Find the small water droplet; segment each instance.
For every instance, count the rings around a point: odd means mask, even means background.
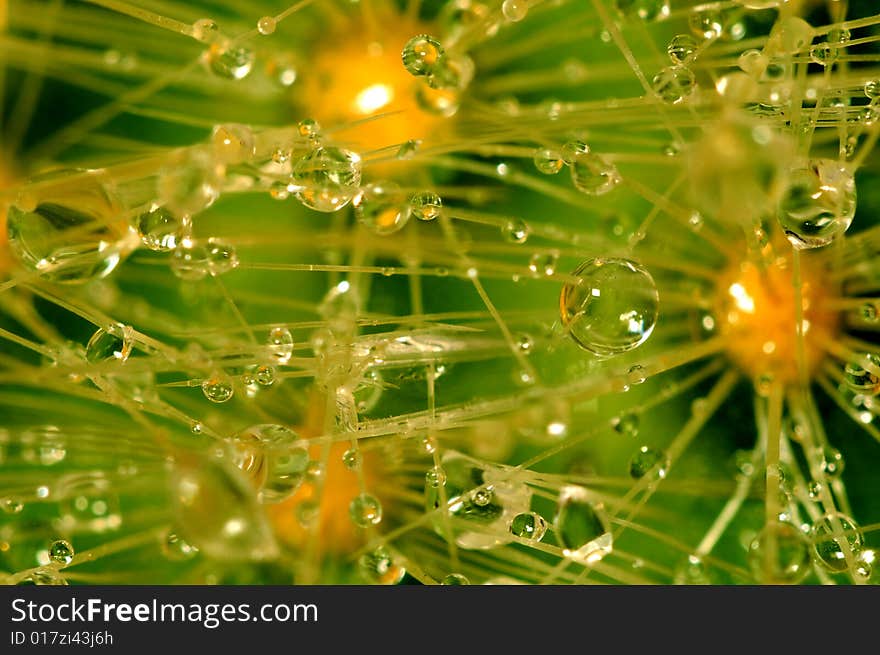
[[[257,29],[261,35],[270,35],[276,31],[277,22],[275,18],[271,16],[262,16],[257,23]]]
[[[368,552],[361,556],[358,563],[361,572],[369,582],[386,585],[392,585],[397,584],[402,580],[406,573],[404,568],[395,564],[391,554],[385,547],[379,547],[372,551]]]
[[[629,472],[631,477],[635,479],[640,479],[647,478],[653,482],[661,480],[665,478],[670,464],[669,459],[664,451],[642,446],[632,458],[629,463]]]
[[[659,98],[663,101],[670,104],[678,104],[693,94],[696,87],[696,77],[689,67],[676,65],[662,69],[652,80],[652,88]]]
[[[65,566],[71,563],[74,557],[74,549],[70,542],[64,539],[60,539],[53,542],[49,548],[49,557],[52,562]]]
[[[413,37],[406,43],[402,51],[402,61],[405,68],[409,73],[415,76],[424,76],[429,75],[433,72],[444,57],[445,52],[439,41],[430,35],[422,34]]]
[[[412,195],[409,202],[412,213],[419,219],[425,221],[430,221],[436,219],[440,214],[442,207],[442,201],[439,195],[431,191],[423,191]]]
[[[539,542],[545,535],[547,528],[547,522],[543,517],[534,512],[517,514],[510,523],[509,530],[514,536],[534,542]]]
[[[841,513],[828,513],[814,523],[811,532],[814,555],[818,563],[830,571],[835,572],[845,571],[848,567],[846,550],[850,551],[855,560],[863,548],[864,539],[861,531],[855,522],[847,516]],[[839,534],[839,539],[834,537]]]
[[[361,180],[361,158],[356,153],[336,147],[318,147],[300,159],[293,168],[291,180],[295,187],[294,195],[307,207],[322,212],[335,212],[346,206],[356,194]]]
[[[368,185],[362,189],[354,199],[353,203],[356,216],[361,223],[377,234],[384,236],[398,231],[404,227],[408,221],[411,214],[411,209],[399,187],[396,183],[387,181]]]
[[[203,381],[201,385],[202,392],[207,399],[215,403],[223,403],[228,401],[234,396],[234,389],[231,378],[220,371],[214,373]]]
[[[454,586],[471,585],[469,580],[466,576],[457,573],[453,573],[448,575],[443,578],[441,584],[447,586]]]
[[[357,495],[352,501],[349,506],[349,515],[353,523],[357,526],[363,528],[381,523],[382,517],[382,507],[380,501],[374,496],[367,493]]]
[[[554,526],[556,535],[562,547],[564,556],[584,564],[592,564],[601,560],[613,550],[613,539],[609,526],[608,519],[601,504],[593,504],[584,488],[573,486],[566,486],[560,492]]]
[[[699,44],[693,36],[685,34],[675,35],[667,47],[667,53],[674,65],[681,65],[687,63],[699,47]]]

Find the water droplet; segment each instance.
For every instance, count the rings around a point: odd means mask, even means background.
[[[415,76],[421,76],[430,75],[444,57],[444,50],[439,41],[433,37],[425,34],[421,34],[413,37],[406,43],[402,51],[402,61],[405,68],[409,73]]]
[[[578,157],[589,154],[591,150],[590,146],[583,141],[576,140],[566,142],[562,147],[561,154],[564,163],[570,166],[574,164]]]
[[[167,251],[172,250],[176,247],[181,226],[181,221],[173,214],[163,207],[154,204],[150,209],[139,216],[136,222],[138,233],[144,246],[150,250],[159,251]]]
[[[431,487],[436,488],[443,486],[446,482],[446,472],[440,467],[432,467],[426,474],[426,484]]]
[[[681,34],[674,37],[667,46],[667,53],[674,65],[681,65],[687,63],[700,46],[693,36],[685,34]]]
[[[823,516],[814,523],[811,532],[814,553],[818,563],[833,572],[842,572],[848,569],[846,550],[849,550],[853,558],[857,558],[863,546],[863,535],[856,523],[849,517],[841,513],[831,513]],[[839,539],[834,537],[839,534]]]
[[[380,523],[382,519],[382,507],[380,501],[374,496],[366,492],[355,497],[351,502],[349,506],[349,515],[353,523],[358,527],[365,528],[371,525],[376,525]]]
[[[515,340],[518,349],[522,352],[526,354],[530,353],[534,347],[534,340],[531,335],[526,333],[522,333],[517,335]]]
[[[0,510],[8,514],[16,514],[21,512],[25,505],[19,500],[12,498],[6,497],[1,499],[0,500]]]
[[[86,347],[85,356],[88,362],[94,364],[114,360],[122,363],[126,361],[131,353],[133,346],[131,338],[131,328],[120,324],[109,325],[106,329],[98,329],[91,337]]]
[[[455,586],[470,585],[469,579],[465,576],[461,574],[454,573],[446,576],[442,580],[441,584],[447,586]]]
[[[275,32],[277,23],[276,19],[271,16],[262,16],[257,23],[257,29],[261,35],[270,35]]]
[[[388,585],[398,584],[403,578],[406,572],[404,568],[395,564],[391,554],[385,547],[379,547],[372,551],[365,553],[359,560],[359,568],[368,581],[379,584]]]
[[[234,389],[231,379],[223,373],[218,371],[207,378],[201,383],[201,388],[205,397],[212,402],[217,403],[223,403],[228,401],[234,396]]]
[[[204,42],[209,42],[215,39],[219,33],[218,25],[212,20],[207,18],[203,18],[195,21],[192,26],[193,33],[193,37],[198,40]]]
[[[267,341],[269,353],[277,364],[283,365],[288,363],[292,355],[294,348],[294,342],[290,330],[285,327],[275,327],[270,330]]]
[[[646,380],[646,373],[644,369],[641,365],[632,365],[627,372],[626,378],[629,385],[638,385],[644,383]]]
[[[216,160],[225,164],[235,164],[245,162],[251,159],[255,153],[255,138],[253,132],[248,126],[241,124],[224,124],[215,126],[212,133],[211,140]]]
[[[659,311],[659,296],[653,279],[646,269],[629,260],[596,258],[583,263],[571,274],[580,278],[578,284],[568,283],[564,286],[560,297],[561,319],[574,341],[582,348],[601,356],[608,356],[632,350],[647,340],[653,331]]]
[[[280,424],[256,424],[237,434],[234,439],[235,452],[233,460],[236,466],[248,476],[259,491],[259,500],[264,503],[275,503],[285,500],[295,493],[305,478],[309,463],[307,444],[296,432]]]
[[[555,274],[558,261],[558,254],[554,252],[542,252],[533,254],[529,261],[528,267],[534,276],[551,276]]]
[[[318,147],[300,159],[293,168],[291,179],[296,188],[295,195],[305,206],[320,212],[335,212],[346,206],[356,194],[361,181],[361,159],[356,153],[336,147]]]
[[[409,219],[412,210],[402,194],[399,186],[395,183],[387,181],[368,185],[362,189],[354,199],[353,203],[358,220],[369,229],[380,235],[387,235],[398,231],[404,227]]]
[[[177,216],[190,216],[196,214],[213,204],[219,196],[220,183],[222,176],[222,167],[207,151],[190,149],[173,157],[167,166],[160,170],[157,182],[157,189],[160,203]]]
[[[181,536],[211,559],[223,561],[240,561],[269,559],[277,556],[278,550],[272,531],[249,483],[238,469],[218,459],[199,458],[178,461],[172,472],[171,479],[172,504]]]
[[[750,544],[748,555],[749,565],[757,581],[762,584],[799,584],[809,573],[811,569],[809,541],[801,531],[791,524],[780,522],[773,522],[766,525]]]
[[[502,4],[502,13],[507,20],[513,22],[518,22],[522,20],[527,16],[529,5],[527,0],[505,0]]]
[[[352,448],[345,451],[342,456],[343,465],[349,470],[355,470],[360,467],[362,460],[359,450]]]
[[[845,461],[841,452],[833,447],[827,446],[820,451],[821,457],[821,468],[826,477],[830,479],[835,479],[840,477],[845,467]]]
[[[615,431],[622,435],[630,437],[634,437],[638,435],[639,427],[639,418],[637,414],[633,413],[626,413],[617,418],[614,423],[614,427]]]
[[[64,539],[60,539],[53,542],[49,548],[49,557],[52,562],[65,566],[71,563],[74,557],[74,549],[70,542]]]
[[[77,170],[63,170],[32,178],[30,182],[39,185],[38,190],[24,190],[7,210],[6,225],[9,248],[24,267],[54,282],[78,284],[106,276],[115,269],[121,260],[134,250],[139,241],[125,220],[122,206],[118,197],[96,172]]]
[[[421,144],[421,140],[408,140],[401,145],[396,154],[396,158],[400,160],[408,160],[413,158]]]
[[[528,487],[503,470],[480,462],[455,451],[446,450],[441,461],[447,479],[444,487],[436,487],[426,480],[425,493],[425,508],[432,513],[435,531],[444,538],[448,537],[447,523],[443,520],[441,490],[447,500],[447,510],[454,519],[451,526],[452,536],[458,546],[467,549],[487,549],[513,541],[508,526],[516,515],[528,511],[532,494]]]
[[[719,10],[712,8],[691,11],[688,18],[690,27],[693,33],[698,36],[707,40],[716,39],[721,36],[723,29],[722,15]]]
[[[641,479],[647,476],[652,482],[661,480],[665,478],[670,464],[668,456],[661,450],[653,449],[643,445],[630,460],[629,465],[629,472],[631,477],[635,479]]]
[[[670,4],[669,0],[615,0],[614,4],[617,10],[624,16],[628,18],[638,18],[644,21],[649,21],[662,20],[668,17],[670,12]]]
[[[592,564],[601,560],[612,551],[613,539],[609,526],[608,519],[601,505],[592,503],[585,489],[575,486],[566,486],[560,492],[554,527],[556,535],[563,549],[563,555],[583,564]]]
[[[549,175],[556,174],[561,170],[565,163],[561,153],[551,148],[540,148],[535,151],[533,158],[534,165],[539,172]]]
[[[873,79],[865,82],[864,88],[864,92],[867,97],[872,100],[880,99],[880,79]]]
[[[839,58],[839,49],[835,44],[824,42],[813,45],[810,50],[810,58],[813,62],[827,67],[833,64]]]
[[[213,276],[224,274],[238,267],[239,263],[236,248],[231,244],[223,240],[216,238],[209,238],[206,245],[207,253],[207,266],[208,272]]]
[[[255,57],[253,51],[243,46],[229,46],[216,42],[211,45],[206,54],[206,60],[209,70],[220,77],[235,80],[240,80],[248,76],[252,70]]]
[[[255,371],[255,378],[258,384],[267,387],[273,385],[276,379],[276,373],[273,367],[265,365],[259,365]]]
[[[509,530],[514,536],[534,542],[539,542],[545,535],[547,528],[547,522],[543,517],[534,512],[517,514],[510,523]]]
[[[520,219],[511,219],[506,223],[502,229],[502,233],[505,239],[511,243],[521,244],[526,242],[530,234],[531,230],[527,223]]]
[[[169,530],[161,537],[160,546],[163,554],[169,561],[183,561],[194,558],[199,552],[197,548],[189,543],[175,532]]]
[[[827,245],[849,228],[856,210],[856,190],[853,175],[837,161],[826,159],[816,159],[791,173],[788,187],[780,204],[779,221],[791,243],[798,248],[815,248]]]
[[[812,479],[807,486],[808,495],[810,499],[815,500],[820,500],[823,489],[822,485],[818,482]]]
[[[846,364],[844,371],[844,381],[851,390],[859,394],[873,396],[880,393],[880,357],[872,353],[860,353]]]
[[[583,193],[593,196],[603,195],[614,189],[623,180],[615,165],[600,155],[590,152],[585,153],[579,153],[570,159],[570,172],[574,186]]]
[[[297,129],[300,135],[301,136],[313,141],[317,139],[320,134],[321,128],[320,124],[314,119],[307,118],[300,120],[297,124]]]
[[[677,65],[662,69],[652,80],[652,88],[659,98],[663,101],[670,104],[677,104],[689,97],[694,91],[696,87],[696,79],[694,73],[686,66]]]
[[[431,191],[422,191],[412,195],[409,202],[412,213],[420,220],[429,221],[436,219],[440,215],[442,207],[442,200],[439,195]]]

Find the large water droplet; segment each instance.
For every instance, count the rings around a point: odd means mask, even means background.
[[[51,544],[48,552],[50,560],[55,563],[66,566],[72,562],[74,557],[74,549],[70,542],[63,539],[59,539]]]
[[[757,581],[763,584],[796,584],[803,580],[811,569],[809,542],[805,534],[794,526],[787,523],[774,522],[766,525],[752,542],[749,548],[748,559],[750,567]]]
[[[252,481],[259,492],[259,499],[266,503],[276,503],[290,497],[300,486],[304,480],[309,463],[309,456],[306,442],[294,431],[282,425],[274,424],[260,424],[249,427],[234,437],[235,452],[233,461]]]
[[[294,194],[305,206],[320,212],[335,212],[347,205],[356,194],[361,181],[361,159],[356,153],[336,147],[318,147],[300,159],[293,168],[291,180],[296,187]]]
[[[569,283],[564,286],[560,298],[561,320],[571,336],[579,346],[598,355],[607,356],[629,351],[643,343],[650,337],[657,319],[659,308],[659,296],[653,279],[646,269],[629,260],[596,258],[583,263],[572,274],[580,279],[578,284]]]
[[[621,182],[622,178],[615,165],[600,155],[590,152],[581,152],[572,157],[569,161],[571,175],[574,186],[580,191],[588,195],[597,196],[603,195],[611,191]]]
[[[210,558],[225,561],[260,560],[277,556],[278,548],[272,532],[249,484],[235,467],[231,467],[221,460],[200,459],[179,461],[172,472],[171,481],[172,504],[182,536]]]
[[[431,74],[444,57],[444,50],[439,41],[433,37],[425,34],[421,34],[413,37],[406,43],[402,51],[402,59],[405,69],[414,76],[423,76]]]
[[[560,492],[557,513],[555,520],[555,533],[566,557],[585,564],[591,564],[601,560],[612,551],[613,539],[610,529],[608,519],[601,505],[593,503],[585,489],[575,486],[566,486]]]
[[[108,275],[139,243],[138,237],[125,220],[123,208],[117,196],[95,171],[68,170],[47,174],[30,180],[33,188],[22,192],[8,209],[6,225],[10,249],[25,268],[55,282],[78,284]]]
[[[792,244],[798,248],[815,248],[827,245],[849,228],[856,211],[856,189],[853,174],[835,160],[817,159],[791,173],[788,187],[781,201],[778,217],[781,225]]]
[[[411,212],[410,207],[398,185],[392,182],[383,182],[368,185],[359,192],[353,202],[356,215],[359,221],[369,229],[379,235],[387,235],[398,231],[403,228],[409,219]]]
[[[830,571],[835,572],[842,572],[848,569],[846,550],[849,550],[855,560],[863,547],[864,540],[861,530],[852,519],[841,513],[831,513],[825,515],[814,523],[811,534],[814,552],[817,562]]]

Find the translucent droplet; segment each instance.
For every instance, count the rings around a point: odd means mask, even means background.
[[[213,276],[221,275],[230,271],[238,267],[239,261],[235,246],[221,239],[215,238],[209,238],[206,243],[207,255],[207,265],[208,273]]]
[[[578,157],[591,153],[591,149],[589,145],[583,141],[576,140],[566,142],[562,147],[561,154],[564,163],[568,165],[573,165]]]
[[[534,512],[529,512],[516,515],[511,522],[509,528],[510,532],[515,536],[524,539],[535,542],[541,541],[547,530],[547,522],[543,517]]]
[[[716,39],[721,36],[724,27],[721,12],[713,8],[708,8],[704,9],[691,11],[688,18],[690,27],[693,33],[699,37],[709,40]]]
[[[256,368],[254,377],[259,385],[267,387],[273,385],[276,379],[276,373],[274,367],[263,365],[261,365]]]
[[[368,185],[361,190],[353,201],[356,216],[361,223],[378,235],[387,235],[396,232],[403,228],[409,219],[411,210],[397,183],[387,181]]]
[[[528,512],[532,494],[528,487],[501,469],[486,465],[455,451],[447,450],[441,461],[446,477],[445,487],[436,487],[426,480],[425,491],[426,510],[432,513],[434,527],[437,534],[446,538],[449,534],[447,527],[451,527],[452,536],[459,547],[467,549],[486,549],[514,541],[508,527],[517,514]],[[447,512],[455,519],[450,526],[444,521],[442,511],[442,494],[447,499]]]
[[[412,213],[420,220],[429,221],[436,219],[440,214],[442,207],[442,200],[439,195],[431,191],[422,191],[412,195],[409,202]]]
[[[647,478],[653,482],[661,480],[665,478],[670,464],[668,456],[661,450],[650,448],[646,446],[642,446],[630,460],[629,465],[629,472],[631,477],[635,479],[640,479]]]
[[[687,63],[699,47],[699,44],[693,36],[685,34],[675,35],[667,47],[667,53],[674,65],[681,65]]]
[[[590,152],[577,154],[570,160],[570,170],[573,183],[578,190],[588,195],[597,196],[603,195],[614,189],[623,179],[615,165],[600,155]]]
[[[830,243],[848,229],[854,217],[856,208],[856,189],[853,174],[835,160],[817,159],[809,162],[807,166],[792,171],[787,189],[780,203],[779,221],[792,245],[801,249],[822,247]]]
[[[248,76],[252,70],[255,57],[253,50],[243,46],[230,46],[219,43],[213,43],[209,48],[206,54],[206,59],[209,69],[219,77],[236,80],[240,80]]]
[[[197,548],[189,543],[175,532],[169,530],[162,536],[160,544],[163,555],[170,561],[183,561],[194,558],[199,552]]]
[[[825,66],[830,66],[839,58],[839,49],[835,44],[824,42],[813,45],[810,50],[810,57],[813,62]]]
[[[558,261],[558,254],[554,252],[542,252],[533,254],[529,261],[528,268],[535,276],[551,276],[555,274]]]
[[[395,564],[393,557],[389,551],[383,546],[362,555],[358,562],[360,570],[367,580],[376,584],[391,585],[398,584],[404,577],[406,573],[404,568]]]
[[[67,580],[63,577],[63,573],[54,567],[40,567],[29,574],[28,577],[22,580],[23,583],[29,582],[38,586],[64,586],[68,585]]]
[[[670,4],[669,0],[614,0],[615,7],[622,15],[628,18],[638,18],[645,21],[649,21],[662,20],[669,16],[670,10]]]
[[[430,75],[435,69],[444,56],[444,50],[439,41],[433,37],[425,34],[421,34],[413,37],[406,43],[402,51],[402,59],[405,69],[414,76],[421,76]]]
[[[251,159],[255,153],[255,138],[252,130],[247,125],[230,123],[216,126],[212,132],[211,141],[216,160],[225,164],[235,164],[245,162]]]
[[[845,467],[845,461],[841,452],[833,447],[827,446],[821,450],[821,468],[826,477],[830,479],[835,479],[840,477]]]
[[[210,42],[218,36],[219,32],[219,28],[215,21],[207,18],[203,18],[195,21],[192,26],[193,33],[193,37],[198,40],[204,42]]]
[[[659,311],[659,296],[653,279],[646,269],[629,260],[596,258],[583,263],[573,273],[579,280],[578,284],[568,283],[563,287],[560,298],[561,320],[574,340],[581,348],[602,356],[608,356],[628,351],[645,342],[653,331]]]
[[[766,525],[751,543],[748,554],[748,562],[756,580],[763,584],[799,584],[811,571],[811,561],[808,538],[792,524],[778,522],[773,522]]]
[[[561,170],[565,163],[560,152],[550,148],[540,148],[535,151],[533,158],[534,164],[538,171],[544,174],[550,175],[558,173]]]
[[[880,356],[872,353],[861,353],[846,364],[844,371],[844,381],[851,390],[859,394],[873,396],[880,393]]]
[[[231,378],[221,372],[216,372],[201,382],[201,388],[205,397],[212,402],[217,403],[223,403],[228,401],[234,396],[234,389]]]
[[[359,450],[352,448],[345,451],[342,456],[343,465],[350,470],[354,470],[360,467],[362,459]]]
[[[296,188],[295,195],[305,206],[320,212],[335,212],[347,205],[356,194],[361,181],[361,159],[356,153],[336,147],[318,147],[300,159],[293,168],[291,179]]]
[[[865,82],[864,88],[864,92],[867,97],[872,100],[880,99],[880,79],[872,79]]]
[[[219,196],[222,173],[222,167],[208,151],[190,149],[173,157],[167,166],[160,170],[157,182],[157,189],[160,203],[177,216],[191,216],[205,209],[214,203]]]
[[[502,233],[507,241],[511,243],[521,244],[526,242],[530,234],[531,230],[528,224],[524,221],[520,219],[512,219],[506,223],[502,229]]]
[[[516,22],[523,20],[527,16],[529,5],[527,0],[505,0],[502,4],[502,12],[507,21]]]
[[[294,348],[294,341],[290,330],[285,327],[275,327],[270,330],[267,340],[269,353],[277,364],[283,365],[288,363],[292,355]]]
[[[26,269],[54,282],[79,284],[108,275],[138,244],[139,240],[124,218],[124,212],[118,196],[101,179],[96,172],[78,170],[64,170],[40,176],[29,181],[39,187],[32,191],[26,189],[7,209],[6,228],[10,250]]]
[[[296,432],[280,424],[256,424],[237,434],[234,439],[235,450],[233,460],[236,466],[246,474],[259,491],[259,500],[264,503],[276,503],[287,499],[297,491],[305,478],[309,463],[307,444]]]
[[[154,204],[149,210],[141,214],[136,221],[138,233],[144,246],[150,250],[159,251],[167,251],[172,250],[176,247],[181,226],[181,221],[173,214],[163,207]]]
[[[0,510],[8,514],[16,514],[21,512],[25,505],[19,500],[12,498],[4,497],[6,498],[0,498]]]
[[[583,564],[592,564],[601,560],[612,551],[613,539],[609,526],[608,519],[601,505],[592,503],[585,489],[575,486],[566,486],[560,492],[554,526],[556,535],[563,550],[563,555]]]
[[[442,585],[449,586],[455,586],[470,585],[469,579],[465,576],[461,574],[453,573],[445,576],[441,582]]]
[[[171,499],[181,536],[211,559],[223,561],[240,561],[269,559],[278,555],[278,548],[271,529],[249,483],[235,467],[227,465],[223,460],[200,458],[178,462],[171,474]]]
[[[701,558],[695,555],[691,555],[686,558],[682,564],[677,567],[674,576],[674,584],[679,585],[711,585],[714,581],[707,567]]]
[[[65,566],[71,563],[74,557],[74,549],[70,542],[64,539],[60,539],[53,542],[49,548],[49,557],[52,562]]]
[[[864,540],[861,530],[852,519],[841,513],[831,513],[823,516],[814,523],[811,532],[814,555],[818,563],[830,571],[835,572],[841,572],[847,570],[847,549],[855,560],[863,548]]]
[[[436,488],[443,486],[446,482],[446,472],[440,467],[432,467],[426,474],[426,484],[431,487]]]
[[[614,424],[615,431],[625,436],[634,437],[638,435],[639,427],[639,418],[637,414],[633,413],[626,413],[617,418]]]
[[[401,145],[395,157],[400,160],[407,160],[412,158],[416,153],[421,144],[421,140],[408,140]]]
[[[659,98],[663,101],[670,104],[677,104],[689,97],[694,91],[696,87],[696,79],[694,73],[686,66],[677,65],[664,68],[652,79],[652,88]]]
[[[88,362],[94,364],[114,360],[121,363],[126,361],[131,353],[133,346],[131,339],[131,328],[120,324],[110,325],[107,329],[98,329],[90,339],[86,347],[85,355]]]
[[[448,117],[455,115],[460,107],[461,97],[461,90],[457,88],[443,87],[432,87],[427,84],[422,84],[417,87],[416,92],[416,101],[419,107],[426,112],[432,114],[439,116]]]
[[[277,22],[275,18],[271,16],[262,16],[257,23],[257,29],[261,35],[269,35],[275,32]]]
[[[349,506],[349,515],[353,523],[357,526],[363,528],[381,523],[382,517],[382,507],[380,501],[374,496],[367,493],[357,495],[352,501]]]

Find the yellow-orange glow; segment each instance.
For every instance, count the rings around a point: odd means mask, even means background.
[[[793,283],[792,261],[788,255],[777,258],[763,270],[751,262],[736,266],[725,274],[721,280],[715,321],[722,336],[727,338],[729,355],[742,370],[754,378],[768,374],[775,380],[787,383],[795,382],[799,375],[796,331],[797,323],[797,293]],[[823,300],[830,293],[819,263],[805,257],[801,263],[804,352],[807,373],[810,374],[821,360],[823,349],[822,343],[837,331],[837,314],[822,308]]]

